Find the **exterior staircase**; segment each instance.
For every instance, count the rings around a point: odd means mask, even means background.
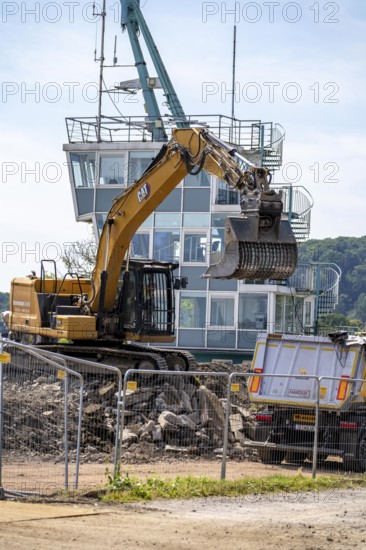
[[[333,263],[311,263],[303,264],[299,263],[297,267],[295,273],[289,278],[288,283],[291,287],[295,288],[297,292],[306,294],[310,296],[314,296],[314,315],[315,323],[318,324],[322,316],[333,312],[339,300],[339,285],[342,272],[339,266]]]
[[[282,193],[283,209],[285,215],[287,215],[295,236],[298,242],[303,242],[309,238],[311,222],[311,210],[313,206],[313,198],[304,186],[293,186],[289,184],[274,184],[270,187]]]

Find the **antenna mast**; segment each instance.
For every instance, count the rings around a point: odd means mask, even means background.
[[[103,82],[104,58],[105,29],[106,7],[106,0],[103,0],[103,5],[101,14],[93,13],[93,15],[100,15],[102,19],[101,44],[100,58],[99,87],[98,107],[97,124],[97,136],[98,142],[101,142],[101,128],[102,106]],[[93,3],[93,12],[96,5]]]
[[[232,79],[232,105],[231,116],[233,120],[235,117],[235,100],[236,70],[236,25],[234,25],[233,47],[233,58]]]

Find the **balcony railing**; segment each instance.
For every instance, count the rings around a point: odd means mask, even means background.
[[[177,128],[176,120],[168,116],[162,117],[161,121],[157,121],[151,117],[145,116],[113,117],[103,116],[101,120],[101,135],[98,141],[98,117],[74,117],[66,118],[66,123],[69,143],[125,142],[152,142],[152,125],[163,123],[169,140],[173,129]],[[270,122],[263,122],[259,120],[241,120],[221,115],[187,115],[188,122],[191,127],[200,127],[208,129],[224,141],[252,152],[259,152],[263,149],[279,151],[284,137],[284,131],[280,125]]]

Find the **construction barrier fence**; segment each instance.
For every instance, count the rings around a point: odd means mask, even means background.
[[[116,367],[73,358],[2,339],[0,346],[0,488],[4,494],[26,495],[44,495],[73,490],[87,491],[105,487],[109,479],[117,475],[135,476],[141,479],[152,477],[170,478],[185,476],[231,479],[274,474],[295,475],[300,467],[307,475],[315,477],[319,468],[333,473],[366,471],[366,409],[349,407],[355,395],[360,395],[365,381],[339,378],[305,377],[311,390],[306,405],[277,408],[271,403],[257,403],[251,398],[265,378],[278,379],[277,384],[290,384],[291,379],[300,376],[270,375],[248,372],[194,372],[129,370],[124,374]],[[334,414],[323,403],[325,391],[332,392],[346,413]]]

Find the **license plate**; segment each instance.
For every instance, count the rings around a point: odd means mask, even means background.
[[[295,430],[301,431],[314,432],[315,428],[315,426],[314,425],[306,424],[295,424],[294,427]]]
[[[315,416],[310,414],[294,414],[293,417],[294,422],[302,424],[305,423],[315,424]]]

